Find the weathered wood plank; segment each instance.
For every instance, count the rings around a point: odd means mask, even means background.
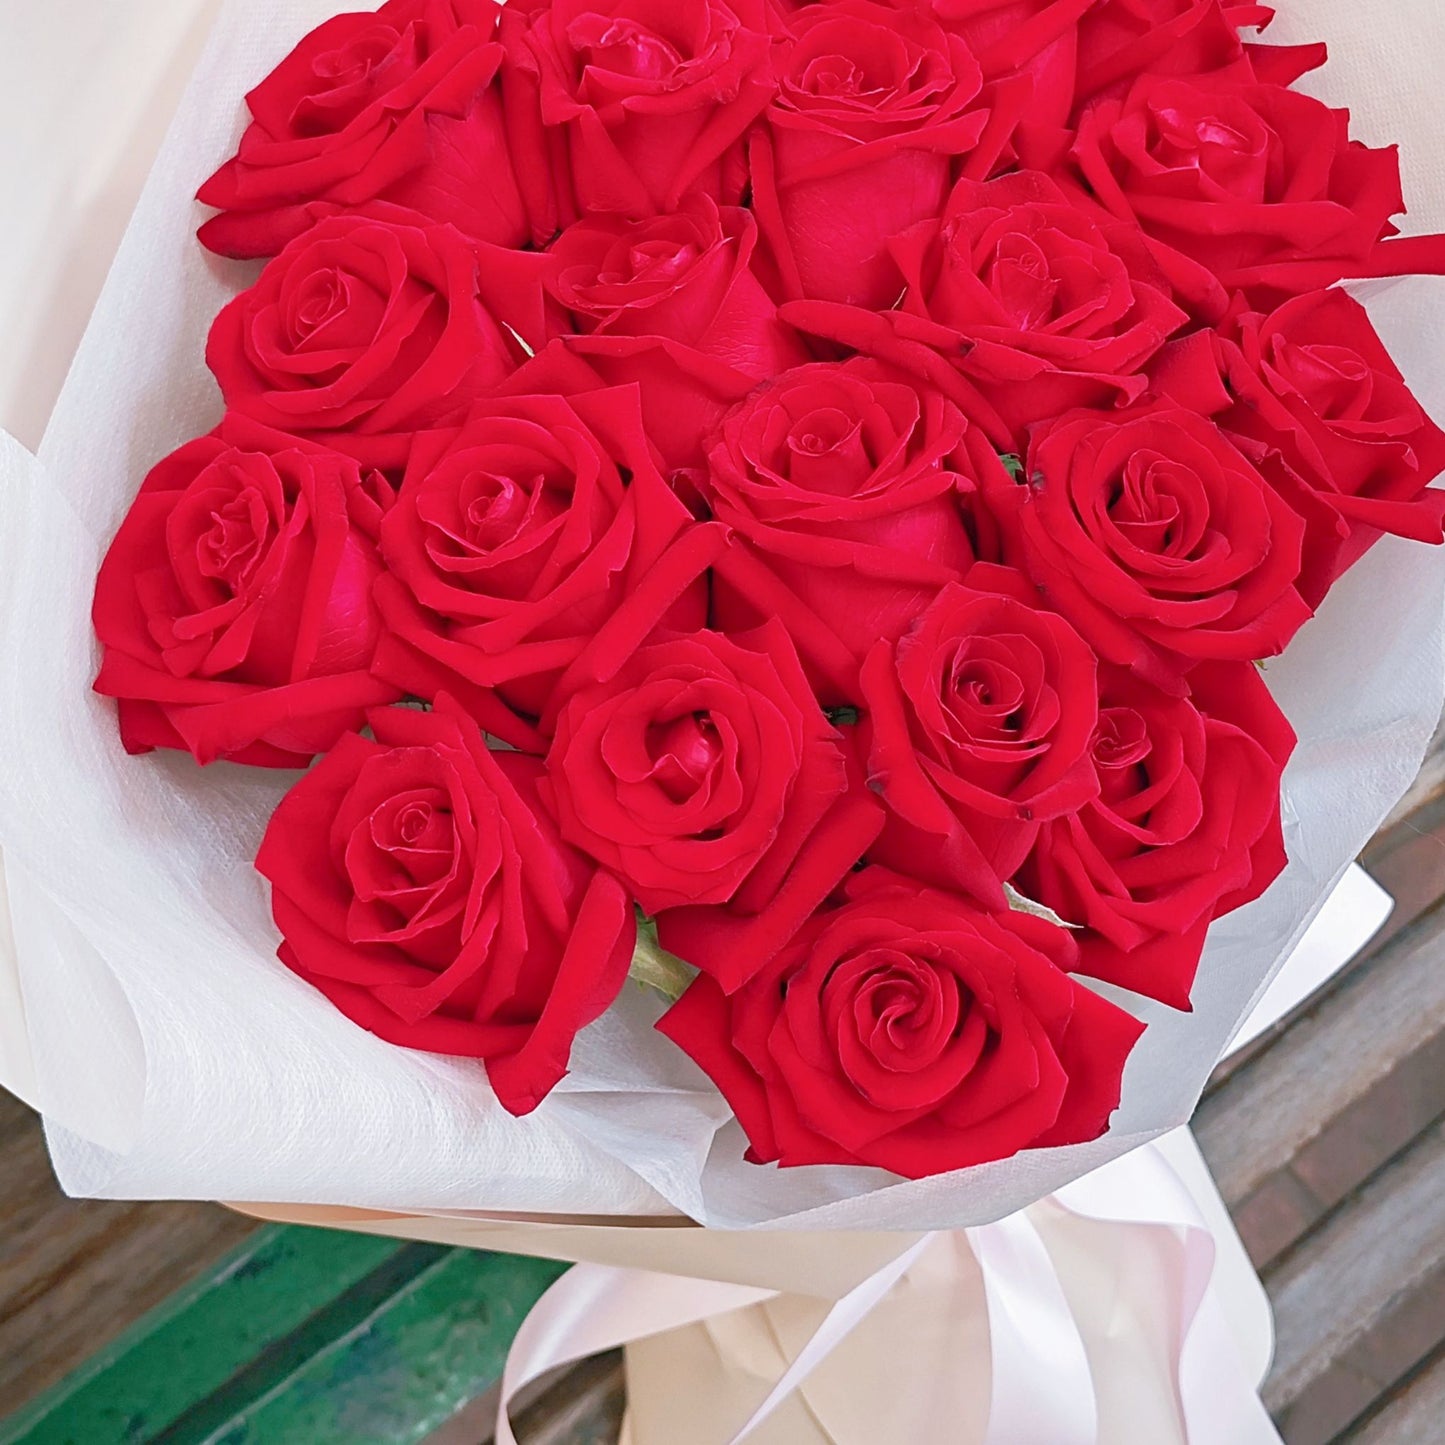
[[[214,1264],[255,1230],[255,1223],[210,1204],[141,1204],[67,1200],[55,1185],[37,1116],[0,1090],[0,1311],[0,1414],[7,1413],[57,1383],[144,1314]]]
[[[1445,1330],[1445,1126],[1433,1128],[1336,1211],[1265,1278],[1276,1314],[1277,1349],[1264,1397],[1290,1445],[1324,1445],[1437,1347]]]
[[[1365,970],[1357,970],[1257,1058],[1204,1100],[1194,1122],[1198,1139],[1257,1264],[1269,1262],[1445,1110],[1445,915],[1431,913],[1395,937]]]
[[[257,1232],[207,1276],[176,1292],[117,1341],[97,1351],[59,1387],[0,1425],[0,1444],[61,1445],[68,1441],[152,1439],[250,1365],[271,1346],[290,1337],[317,1312],[376,1271],[402,1249],[393,1241],[272,1227]]]
[[[1248,1046],[1229,1055],[1215,1070],[1206,1093],[1211,1093],[1256,1059],[1351,976],[1369,966],[1391,941],[1445,901],[1445,779],[1440,785],[1419,797],[1409,813],[1398,817],[1381,830],[1359,858],[1363,867],[1394,899],[1394,908],[1375,938],[1326,985]],[[1445,752],[1440,753],[1440,763],[1445,768]]]
[[[1353,1437],[1354,1445],[1431,1445],[1445,1435],[1445,1349],[1442,1349],[1377,1410]]]
[[[565,1265],[523,1257],[406,1244],[405,1254],[432,1257],[406,1284],[377,1292],[374,1307],[346,1331],[337,1333],[331,1320],[318,1321],[313,1341],[295,1342],[276,1357],[287,1368],[275,1372],[263,1393],[256,1393],[253,1379],[239,1381],[184,1417],[153,1445],[181,1445],[182,1441],[203,1440],[219,1445],[348,1445],[365,1440],[404,1445],[422,1441],[455,1415],[461,1404],[482,1394],[496,1383],[515,1331],[537,1297],[563,1272]]]

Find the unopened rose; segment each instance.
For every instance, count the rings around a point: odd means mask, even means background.
[[[1068,977],[1076,949],[1067,931],[1024,913],[991,914],[956,896],[932,891],[882,870],[870,869],[849,879],[841,905],[813,916],[764,972],[729,997],[711,977],[701,976],[658,1026],[709,1074],[732,1106],[748,1138],[754,1163],[867,1165],[916,1179],[1010,1157],[1025,1149],[1086,1142],[1102,1134],[1119,1099],[1123,1064],[1143,1031],[1140,1022]]]
[[[1286,497],[1306,518],[1300,593],[1315,607],[1333,584],[1384,531],[1432,543],[1441,543],[1445,493],[1429,487],[1445,468],[1445,436],[1412,394],[1362,306],[1342,290],[1332,288],[1292,299],[1269,315],[1246,311],[1231,317],[1222,332],[1201,331],[1171,346],[1154,369],[1157,386],[1185,406],[1214,417],[1220,427],[1239,441],[1279,455],[1285,467]]]
[[[500,35],[507,52],[504,83],[515,166],[531,212],[538,243],[586,213],[613,212],[633,218],[674,211],[688,193],[701,192],[735,205],[742,199],[747,177],[740,139],[772,95],[771,35],[778,25],[770,0],[510,0],[503,12]]]
[[[710,444],[704,491],[717,518],[731,528],[735,544],[720,562],[714,588],[716,614],[727,627],[749,626],[775,615],[787,624],[825,701],[836,706],[858,702],[857,668],[879,637],[898,638],[947,582],[960,579],[974,561],[977,525],[975,466],[994,461],[986,441],[971,436],[961,413],[938,392],[903,373],[865,358],[839,363],[818,363],[787,371],[732,410]]]
[[[862,674],[870,781],[889,809],[889,821],[869,856],[930,883],[967,891],[989,907],[1004,907],[1004,887],[1029,851],[1043,822],[1072,812],[1095,796],[1098,786],[1089,753],[1098,713],[1095,655],[1067,621],[1049,610],[1026,580],[1008,568],[979,563],[960,584],[950,584],[898,643],[880,642],[869,655]]]
[[[374,670],[414,695],[430,699],[445,690],[464,703],[490,734],[529,751],[546,750],[534,720],[547,707],[554,684],[626,598],[635,594],[692,519],[656,471],[644,433],[636,390],[626,387],[565,398],[559,395],[505,397],[479,403],[460,426],[421,433],[412,442],[401,486],[379,529],[385,570],[374,591],[384,625]],[[706,623],[706,588],[699,579],[665,612],[667,624],[686,629]]]
[[[987,117],[979,65],[961,36],[947,33],[922,7],[900,8],[870,0],[841,0],[805,7],[790,17],[779,88],[751,145],[753,203],[788,294],[885,308],[895,299],[885,243],[905,229],[940,213],[955,175],[955,162],[978,143]]]
[[[1080,971],[1186,1009],[1210,922],[1262,894],[1286,865],[1280,811],[1280,778],[1296,738],[1252,664],[1202,664],[1191,673],[1189,698],[1170,697],[1122,670],[1108,669],[1101,676],[1100,719],[1091,750],[1100,783],[1099,797],[1072,813],[1045,824],[1018,882],[1022,891],[1080,928]]]
[[[1162,402],[1128,415],[1078,411],[1034,430],[1020,484],[994,496],[999,511],[1012,512],[1016,552],[1025,570],[1104,658],[1125,666],[1178,693],[1182,675],[1196,659],[1258,660],[1280,653],[1311,613],[1298,590],[1305,522],[1256,466],[1208,418]]]
[[[480,240],[517,246],[531,233],[507,147],[497,75],[503,52],[494,38],[499,10],[493,0],[390,0],[375,12],[338,14],[312,31],[246,99],[252,119],[235,154],[201,187],[198,199],[221,212],[200,227],[200,240],[213,251],[237,257],[273,256],[318,220],[378,200],[423,211]]]
[[[754,272],[757,226],[747,209],[719,205],[707,195],[686,198],[676,213],[635,222],[600,215],[577,223],[556,240],[545,259],[544,284],[555,314],[551,323],[569,334],[561,344],[605,385],[638,384],[649,435],[671,467],[696,466],[703,441],[726,409],[768,378],[808,358],[799,337],[778,319],[777,308]]]
[[[482,1060],[500,1101],[512,1114],[530,1113],[565,1074],[575,1034],[608,1008],[625,981],[636,937],[633,905],[620,885],[562,842],[537,796],[541,761],[520,754],[489,751],[477,726],[445,699],[432,714],[394,707],[371,714],[372,739],[350,733],[282,800],[267,830],[256,865],[270,882],[282,962],[321,992],[355,1023],[395,1045]]]
[[[566,695],[558,710],[545,790],[566,837],[620,877],[649,914],[678,906],[737,904],[740,911],[755,914],[774,898],[807,843],[847,786],[847,769],[838,736],[813,696],[786,631],[777,624],[733,638],[709,630],[659,639],[641,648],[609,676]]]
[[[152,468],[108,551],[97,581],[92,618],[104,654],[96,690],[118,700],[120,733],[128,752],[183,748],[204,763],[220,758],[267,766],[304,767],[344,732],[362,725],[366,708],[395,699],[398,691],[369,674],[381,627],[370,593],[382,564],[363,520],[370,510],[358,465],[340,454],[284,436],[230,415],[212,434],[188,443]]]
[[[1398,158],[1391,149],[1370,149],[1348,138],[1348,115],[1301,93],[1250,78],[1189,79],[1149,74],[1137,80],[1122,99],[1106,101],[1085,110],[1071,155],[1097,201],[1117,217],[1138,222],[1179,294],[1205,315],[1215,315],[1235,290],[1267,303],[1309,285],[1326,285],[1349,275],[1374,274],[1378,243],[1397,232],[1391,218],[1403,211]]]
[[[920,224],[888,243],[901,291],[897,305],[881,315],[825,302],[796,302],[784,308],[784,315],[800,329],[891,360],[943,387],[974,420],[997,420],[1003,438],[1075,406],[1135,400],[1145,391],[1147,363],[1189,318],[1171,299],[1169,285],[1136,227],[1081,211],[1047,175],[1022,170],[983,184],[965,179],[956,186],[940,219]]]
[[[258,282],[222,309],[211,330],[205,355],[229,407],[279,429],[301,433],[343,433],[355,440],[454,420],[478,396],[508,377],[526,356],[517,338],[479,298],[478,253],[458,231],[390,207],[374,212],[326,219],[288,245],[262,272]],[[527,269],[529,260],[498,250],[487,252],[488,263],[509,272],[488,279],[505,291],[510,273]]]

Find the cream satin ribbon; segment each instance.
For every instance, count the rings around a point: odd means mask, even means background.
[[[928,1234],[839,1300],[748,1420],[725,1443],[742,1445],[870,1313],[930,1248],[965,1240],[982,1273],[991,1351],[991,1397],[985,1445],[1099,1445],[1096,1392],[1085,1343],[1043,1238],[1026,1212],[956,1235]],[[1168,1230],[1176,1237],[1171,1283],[1178,1310],[1170,1352],[1176,1402],[1187,1445],[1279,1445],[1279,1439],[1236,1348],[1214,1281],[1216,1243],[1191,1193],[1162,1152],[1150,1146],[1069,1186],[1053,1197],[1054,1204],[1079,1219],[1132,1228]],[[496,1432],[497,1445],[516,1445],[508,1409],[523,1387],[551,1370],[597,1353],[777,1298],[778,1291],[581,1263],[543,1295],[518,1332],[505,1369]],[[701,1440],[686,1445],[725,1445]]]

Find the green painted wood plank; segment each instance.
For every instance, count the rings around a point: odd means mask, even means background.
[[[441,1255],[348,1331],[306,1358],[299,1351],[293,1368],[260,1398],[242,1390],[233,1401],[224,1393],[156,1441],[160,1445],[368,1445],[415,1445],[498,1381],[514,1333],[535,1300],[567,1267],[560,1262],[450,1249]]]
[[[0,1422],[0,1445],[125,1445],[152,1439],[201,1399],[210,1396],[274,1345],[407,1248],[396,1241],[320,1230],[268,1226],[225,1259],[218,1267],[185,1287],[101,1350],[82,1368],[17,1415]]]

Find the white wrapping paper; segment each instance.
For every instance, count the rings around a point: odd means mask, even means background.
[[[1445,670],[1445,576],[1439,554],[1388,539],[1335,590],[1319,617],[1265,675],[1302,738],[1285,783],[1289,871],[1266,897],[1213,930],[1191,1016],[1141,1004],[1151,1025],[1126,1074],[1123,1105],[1107,1138],[921,1183],[900,1183],[876,1171],[762,1169],[742,1164],[740,1133],[704,1076],[648,1028],[656,1008],[636,990],[579,1041],[573,1075],[535,1115],[519,1122],[502,1113],[473,1065],[395,1050],[355,1028],[273,959],[275,935],[251,857],[284,780],[222,766],[202,772],[181,757],[124,758],[109,705],[88,692],[96,661],[87,615],[99,557],[150,463],[218,419],[219,398],[200,357],[210,318],[254,269],[208,258],[194,241],[194,189],[235,143],[242,93],[339,0],[244,0],[223,12],[147,186],[35,461],[14,446],[0,451],[0,821],[34,1077],[61,1183],[73,1193],[114,1197],[259,1198],[361,1207],[655,1217],[678,1211],[711,1226],[930,1230],[998,1220],[1187,1118],[1212,1065],[1345,867],[1411,780],[1440,711]],[[1414,174],[1445,151],[1445,117],[1433,103],[1445,36],[1433,0],[1382,0],[1365,12],[1344,0],[1286,0],[1287,39],[1326,37],[1355,62],[1311,84],[1335,103],[1353,103],[1366,135],[1402,140]],[[1432,412],[1445,419],[1445,373],[1434,353],[1445,319],[1445,281],[1408,280],[1361,290],[1398,360]],[[1412,192],[1416,226],[1445,227],[1445,189]]]

